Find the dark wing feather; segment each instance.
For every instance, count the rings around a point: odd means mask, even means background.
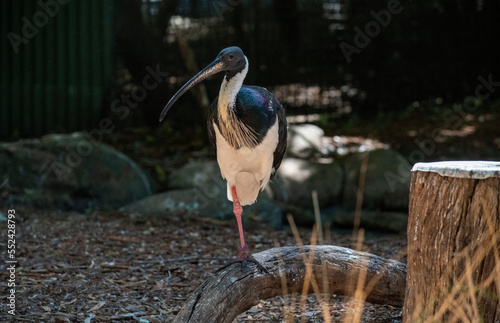
[[[278,119],[278,123],[279,129],[278,128],[279,135],[278,144],[276,150],[274,151],[273,168],[271,175],[271,178],[273,178],[281,164],[287,145],[287,124],[286,117],[284,109],[275,97],[273,103],[273,108],[275,111]]]
[[[212,103],[210,109],[209,114],[207,120],[207,126],[208,138],[211,145],[214,150],[216,150],[216,137],[214,127],[214,122],[217,114],[217,110],[218,96],[217,96]]]
[[[280,166],[287,146],[287,123],[284,109],[275,96],[265,88],[254,86],[246,86],[244,85],[238,94],[237,104],[237,108],[241,108],[241,119],[246,121],[246,124],[256,131],[259,135],[259,142],[263,139],[270,127],[275,123],[277,117],[278,127],[278,144],[273,154],[273,169],[271,173],[271,178],[273,177]]]

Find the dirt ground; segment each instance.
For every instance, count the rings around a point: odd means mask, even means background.
[[[15,318],[7,313],[7,288],[2,288],[0,322],[171,322],[191,292],[220,267],[235,253],[238,242],[238,235],[235,221],[222,221],[198,218],[193,214],[165,214],[145,215],[137,213],[109,212],[96,212],[90,215],[72,214],[53,214],[40,211],[20,208],[16,210],[16,275],[15,279],[16,313]],[[308,297],[305,308],[295,307],[286,311],[284,305],[289,302],[289,298],[279,297],[263,301],[237,318],[237,322],[283,322],[285,315],[294,317],[294,322],[323,322],[323,316],[314,295]],[[290,229],[278,231],[258,223],[246,223],[247,240],[252,251],[257,252],[274,247],[297,244]],[[388,258],[398,255],[405,262],[406,239],[404,235],[384,235],[366,234],[363,250]],[[401,322],[401,308],[364,303],[362,322]],[[332,322],[342,322],[347,313],[351,310],[348,305],[349,298],[336,295],[330,297],[330,309]],[[350,232],[334,230],[330,238],[330,244],[352,247],[355,242]],[[1,221],[5,229],[1,230],[2,259],[7,259],[7,222]],[[2,262],[0,272],[3,284],[9,279],[7,264]],[[301,230],[301,237],[305,245],[309,243],[311,232],[306,228]]]

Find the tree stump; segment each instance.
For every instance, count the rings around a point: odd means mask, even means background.
[[[231,323],[241,313],[259,303],[259,300],[281,295],[296,293],[320,293],[352,296],[355,294],[360,274],[366,278],[361,286],[365,300],[375,304],[385,304],[397,306],[403,306],[406,275],[406,266],[398,261],[385,259],[378,256],[341,247],[331,246],[304,246],[303,248],[291,247],[274,248],[253,255],[270,273],[262,273],[252,264],[244,271],[239,264],[234,264],[219,272],[207,280],[192,293],[179,313],[174,322],[183,323],[189,322],[198,323]],[[309,285],[313,280],[317,283],[316,287],[321,286],[319,291],[315,291]]]
[[[409,219],[407,232],[408,244],[407,283],[403,316],[403,322],[500,322],[500,255],[500,162],[465,162],[456,162],[418,163],[413,167],[410,192]]]

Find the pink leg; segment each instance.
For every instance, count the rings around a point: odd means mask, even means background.
[[[235,186],[232,186],[233,207],[233,211],[235,215],[237,222],[239,233],[240,241],[240,245],[239,252],[241,248],[242,249],[246,248],[248,254],[248,248],[245,243],[244,239],[244,235],[241,216],[243,210],[241,205],[238,199]]]
[[[231,189],[233,200],[233,210],[237,221],[239,233],[240,241],[240,248],[238,248],[238,253],[237,260],[219,269],[219,271],[231,265],[232,263],[237,262],[242,263],[242,269],[245,262],[251,262],[257,265],[258,268],[267,273],[269,273],[260,263],[256,261],[252,255],[250,254],[249,249],[244,240],[244,235],[241,216],[243,210],[241,205],[238,199],[235,186],[232,186]]]

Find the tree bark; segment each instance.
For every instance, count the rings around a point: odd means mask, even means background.
[[[332,246],[306,246],[302,248],[296,247],[273,248],[253,255],[270,273],[261,273],[252,263],[243,268],[238,264],[234,264],[216,274],[201,285],[189,298],[177,316],[175,322],[231,323],[241,313],[255,305],[261,300],[280,295],[302,292],[306,278],[306,263],[307,263],[317,286],[321,286],[321,293],[353,296],[355,291],[359,276],[366,274],[366,278],[364,286],[366,301],[378,304],[388,304],[402,307],[405,287],[406,266],[398,261],[385,259],[368,253],[355,251],[347,248]],[[307,294],[315,293],[313,289],[307,286]]]
[[[500,162],[440,162],[440,163],[417,163],[412,170],[409,211],[408,235],[408,270],[406,296],[403,311],[403,322],[454,322],[458,321],[485,322],[500,322],[500,262],[499,258],[500,240]]]

